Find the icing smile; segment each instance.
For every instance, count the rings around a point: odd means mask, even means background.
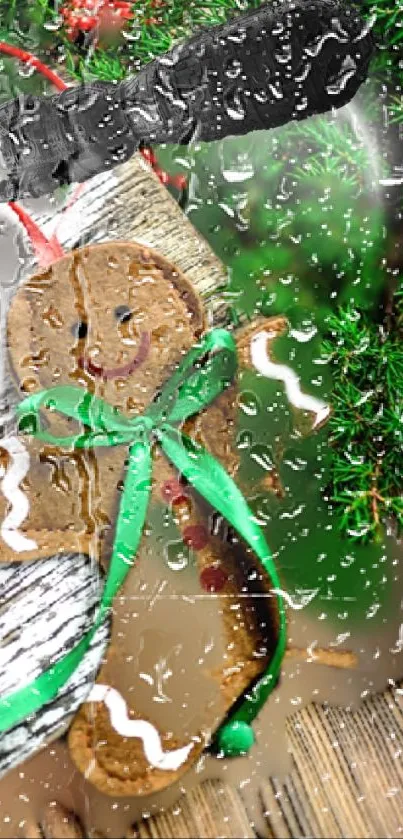
[[[79,360],[80,367],[88,372],[92,375],[106,380],[110,380],[118,378],[125,378],[129,376],[146,360],[150,347],[150,334],[147,332],[142,332],[140,338],[140,345],[136,356],[129,362],[125,365],[113,368],[106,368],[95,364],[89,359],[82,357]]]

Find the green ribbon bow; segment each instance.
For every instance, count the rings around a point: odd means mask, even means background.
[[[128,418],[101,399],[73,386],[59,386],[30,395],[17,408],[20,430],[28,431],[37,438],[62,448],[87,449],[99,446],[129,445],[129,457],[108,574],[94,624],[73,649],[28,685],[0,700],[0,731],[7,731],[52,700],[72,675],[84,657],[98,629],[107,617],[114,598],[134,563],[142,533],[151,489],[152,460],[151,449],[153,440],[158,442],[167,457],[187,480],[235,529],[259,558],[275,589],[280,589],[280,584],[272,557],[264,536],[242,494],[220,463],[201,446],[180,431],[176,426],[207,407],[233,380],[237,365],[235,343],[230,333],[222,329],[215,329],[206,335],[189,352],[153,402],[142,416]],[[279,616],[278,641],[274,654],[266,671],[239,703],[227,722],[217,731],[216,742],[225,754],[237,754],[246,752],[254,740],[249,726],[276,683],[286,645],[286,623],[284,606],[281,596],[277,593]],[[78,421],[88,428],[75,436],[55,437],[41,429],[40,410],[42,406]]]

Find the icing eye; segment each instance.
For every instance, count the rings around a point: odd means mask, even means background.
[[[116,307],[114,313],[116,318],[121,324],[128,321],[132,318],[132,313],[130,309],[124,305]]]
[[[76,323],[72,326],[71,331],[74,337],[80,339],[84,339],[88,332],[88,327],[86,322],[82,321]]]

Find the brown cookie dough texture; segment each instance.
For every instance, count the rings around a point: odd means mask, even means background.
[[[166,481],[178,481],[178,475],[159,450],[153,450],[153,485],[150,509],[156,510],[154,524],[148,521],[133,568],[115,601],[110,646],[96,681],[119,690],[127,705],[129,718],[152,722],[159,734],[164,752],[193,744],[188,758],[173,772],[149,764],[141,738],[120,736],[112,726],[109,712],[103,701],[83,704],[70,730],[68,742],[74,764],[103,795],[140,796],[158,792],[179,779],[194,762],[232,704],[264,668],[275,644],[276,624],[268,582],[244,547],[214,534],[191,554],[190,565],[180,574],[165,563],[169,547],[155,534],[167,508],[160,491]],[[37,390],[63,384],[81,386],[132,417],[143,412],[206,327],[202,302],[186,276],[153,250],[135,243],[113,242],[76,250],[31,278],[15,295],[8,318],[8,341],[11,365],[21,397]],[[30,500],[29,513],[20,530],[37,541],[38,550],[16,556],[0,538],[0,558],[6,561],[39,558],[65,550],[85,550],[107,566],[121,494],[127,450],[124,446],[86,451],[64,451],[26,437],[31,466],[21,487]],[[235,384],[186,426],[186,431],[199,439],[233,476],[238,464],[234,439],[237,392]],[[212,512],[188,486],[185,499],[173,505],[180,536],[190,527],[211,529]],[[199,578],[205,568],[221,572],[223,583],[219,594],[202,589]],[[74,433],[74,424],[53,414],[49,416],[49,430],[56,435]],[[240,363],[248,364],[249,329],[239,336]],[[0,498],[0,521],[6,513],[6,502]],[[284,328],[283,320],[272,325],[276,334]]]

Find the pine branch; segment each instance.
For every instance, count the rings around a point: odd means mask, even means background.
[[[331,478],[326,496],[338,513],[340,530],[354,541],[365,542],[379,537],[386,522],[393,519],[398,529],[403,528],[402,464],[401,457],[403,438],[402,422],[403,366],[402,335],[403,323],[403,284],[394,296],[394,328],[388,333],[364,317],[355,309],[348,307],[329,319],[330,336],[323,346],[325,355],[332,365],[334,377],[333,400],[334,411],[330,421],[330,442],[333,448],[332,453]]]

